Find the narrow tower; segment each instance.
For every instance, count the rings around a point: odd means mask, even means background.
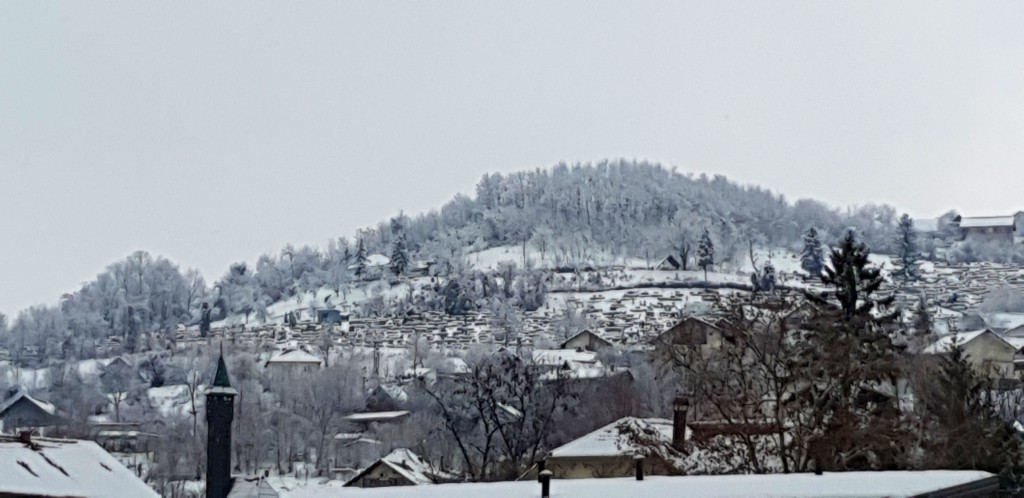
[[[233,406],[237,391],[231,387],[228,371],[222,352],[219,358],[216,372],[212,385],[206,392],[206,415],[208,430],[207,455],[206,498],[226,498],[232,486],[231,471],[231,461]]]

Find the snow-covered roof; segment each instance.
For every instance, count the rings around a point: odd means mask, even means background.
[[[579,332],[570,337],[560,344],[564,347],[568,343],[579,337],[584,336],[589,336],[595,338],[597,340],[610,346],[612,343],[606,339],[588,329]]]
[[[539,377],[542,381],[562,380],[581,380],[602,378],[628,374],[629,370],[625,368],[620,368],[616,369],[598,364],[595,366],[579,366],[568,371],[564,371],[557,369],[546,372]]]
[[[380,465],[385,465],[404,477],[413,485],[433,484],[433,480],[430,476],[433,472],[428,464],[412,451],[405,448],[400,448],[394,450],[362,471],[347,482],[344,486],[353,486],[365,475]]]
[[[998,488],[998,478],[991,473],[971,470],[963,471],[934,470],[927,471],[827,472],[820,475],[805,473],[748,475],[646,476],[642,482],[631,478],[558,479],[551,482],[552,496],[574,497],[673,496],[698,496],[703,498],[774,497],[810,498],[823,496],[836,497],[907,497],[930,494],[959,486],[974,484],[994,486],[990,490],[994,493]],[[472,483],[390,487],[386,490],[349,488],[343,496],[355,498],[368,497],[409,498],[462,498],[493,497],[524,498],[540,496],[540,486],[533,480],[486,483]],[[330,484],[323,484],[324,493],[314,496],[337,496],[339,491]]]
[[[1015,221],[1013,216],[990,216],[986,217],[962,217],[959,224],[960,228],[976,228],[999,227],[1010,227],[1014,226]]]
[[[567,362],[572,363],[584,363],[593,364],[597,362],[597,353],[589,351],[578,351],[574,349],[567,349],[547,350],[539,349],[533,351],[532,357],[535,364],[545,366],[560,366]]]
[[[392,420],[403,417],[409,414],[411,412],[404,410],[400,410],[396,411],[367,412],[357,413],[353,413],[344,417],[344,420],[352,422],[364,422],[385,421]]]
[[[267,361],[267,364],[304,363],[314,363],[318,365],[322,364],[323,360],[317,356],[299,349],[285,351],[274,355]]]
[[[159,495],[116,459],[92,441],[34,438],[29,445],[14,437],[0,435],[0,494],[8,495],[98,497],[109,496],[115,490],[119,496],[146,497],[158,497]]]
[[[635,455],[639,449],[629,441],[621,431],[622,426],[627,426],[644,432],[648,429],[653,429],[658,432],[663,440],[670,443],[672,439],[673,425],[671,420],[660,418],[646,418],[624,417],[551,451],[550,456],[554,458],[573,457],[590,457]],[[690,431],[687,427],[687,438],[690,438]]]
[[[56,407],[52,404],[35,398],[29,395],[23,390],[19,389],[16,393],[0,404],[0,415],[1,415],[18,402],[23,399],[39,408],[41,410],[51,415],[56,415]]]
[[[368,255],[366,258],[365,265],[367,267],[387,267],[390,263],[390,258],[382,254],[376,253]],[[357,268],[358,264],[355,263],[348,266],[348,269],[353,270]]]
[[[1009,346],[1014,347],[1008,341],[986,329],[966,332],[959,332],[941,337],[923,350],[924,354],[939,354],[951,352],[955,345],[962,347],[970,342],[983,335],[989,333]]]

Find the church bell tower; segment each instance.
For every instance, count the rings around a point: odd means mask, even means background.
[[[217,369],[211,386],[206,392],[206,417],[208,430],[207,453],[206,498],[227,498],[232,486],[231,469],[232,425],[234,410],[234,399],[238,392],[232,386],[222,351],[218,361]]]

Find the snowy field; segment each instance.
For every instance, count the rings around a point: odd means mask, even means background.
[[[774,497],[810,498],[819,497],[910,497],[992,477],[990,473],[979,471],[893,471],[889,472],[865,472],[827,473],[821,476],[810,474],[792,474],[672,477],[650,476],[639,482],[632,478],[554,480],[551,484],[552,498],[600,498],[692,496],[705,498]],[[479,497],[534,498],[540,496],[540,485],[534,481],[432,485],[364,489],[343,487],[340,481],[319,482],[312,480],[305,482],[291,478],[270,478],[269,483],[285,498],[324,498],[328,497],[377,498],[475,498]]]

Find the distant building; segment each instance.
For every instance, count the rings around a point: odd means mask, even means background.
[[[330,451],[332,456],[331,467],[331,474],[334,479],[348,481],[358,473],[358,469],[365,469],[384,455],[384,447],[382,442],[363,433],[355,432],[351,433],[338,433],[332,438]]]
[[[553,350],[535,349],[532,353],[532,358],[534,366],[540,370],[546,372],[554,370],[562,370],[567,371],[585,367],[597,367],[602,366],[595,352],[591,351],[587,351],[581,348],[574,349],[561,349]]]
[[[722,335],[720,328],[716,325],[701,318],[693,316],[688,316],[679,321],[675,325],[653,338],[654,354],[661,363],[678,362],[695,354],[706,355],[709,351],[721,348]]]
[[[81,440],[34,438],[26,433],[18,436],[0,436],[0,497],[86,497],[113,496],[156,498],[158,494],[115,458],[94,442]]]
[[[353,413],[343,417],[344,421],[360,426],[365,430],[381,424],[395,423],[400,421],[409,416],[411,412],[404,410],[397,410],[393,411],[373,412],[361,412]]]
[[[156,443],[160,438],[159,434],[143,432],[139,423],[96,423],[91,426],[91,439],[102,446],[105,450],[114,453],[153,453]]]
[[[324,363],[323,359],[317,356],[300,349],[292,349],[279,352],[272,355],[265,365],[271,375],[279,379],[292,379],[318,371],[323,367]]]
[[[589,330],[584,330],[571,337],[560,345],[560,349],[570,349],[575,350],[581,348],[588,351],[599,352],[611,349],[613,344],[594,333]]]
[[[342,314],[340,310],[330,308],[316,309],[316,322],[323,324],[340,324],[347,320],[348,317]]]
[[[682,266],[679,262],[673,255],[670,255],[665,258],[657,265],[655,267],[656,270],[665,271],[677,271],[682,269]]]
[[[1012,243],[1017,232],[1016,220],[1021,213],[1017,215],[980,217],[966,217],[958,216],[953,219],[960,231],[960,240],[975,241],[992,241]]]
[[[1012,343],[988,329],[966,332],[960,332],[942,337],[924,349],[922,353],[935,355],[948,354],[956,344],[963,349],[967,360],[978,374],[991,379],[1013,379],[1017,377],[1014,361],[1018,350]]]
[[[8,393],[8,397],[0,404],[0,433],[14,434],[22,430],[35,431],[42,433],[63,423],[62,418],[53,404],[34,398],[22,389],[17,388]]]
[[[399,486],[432,484],[450,477],[445,474],[435,471],[417,455],[408,449],[401,448],[395,450],[376,461],[347,482],[344,487],[361,487],[365,488]]]

